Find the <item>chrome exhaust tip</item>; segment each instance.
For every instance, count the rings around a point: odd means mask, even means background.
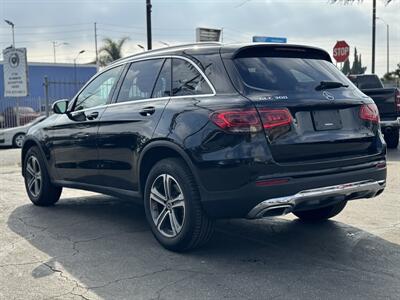
[[[293,211],[293,207],[290,205],[278,205],[280,206],[275,206],[266,208],[258,212],[253,218],[262,218],[269,217],[282,216],[290,213]]]

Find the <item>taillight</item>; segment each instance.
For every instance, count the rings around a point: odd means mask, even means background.
[[[245,110],[237,110],[221,111],[213,113],[210,117],[212,122],[221,128],[233,132],[257,132],[262,130],[263,128],[270,129],[291,124],[292,120],[290,112],[286,109],[258,109],[258,113],[256,109],[247,109]]]
[[[282,126],[289,125],[292,123],[292,117],[288,109],[260,109],[259,111],[262,123],[264,128],[269,129]]]
[[[400,89],[396,89],[395,96],[395,103],[397,111],[398,112],[400,112]]]
[[[216,112],[210,116],[211,121],[221,128],[233,132],[256,132],[262,130],[262,125],[258,114],[255,109],[250,109],[246,110],[235,110]]]
[[[374,104],[363,104],[360,108],[360,110],[359,115],[362,120],[370,121],[374,123],[379,123],[380,120],[379,113],[377,106]]]

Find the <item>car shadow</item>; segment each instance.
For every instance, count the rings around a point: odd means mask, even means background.
[[[319,224],[306,224],[296,220],[277,218],[252,221],[244,220],[222,220],[217,222],[215,235],[206,246],[193,252],[181,254],[167,251],[156,242],[148,228],[142,208],[129,202],[105,196],[97,195],[80,198],[62,198],[56,206],[47,208],[36,207],[29,204],[18,207],[11,214],[7,222],[9,228],[48,256],[48,260],[38,262],[31,274],[34,278],[42,278],[64,269],[81,285],[89,288],[91,292],[104,299],[139,299],[162,298],[185,299],[189,298],[206,299],[238,298],[243,299],[267,299],[271,298],[290,299],[393,299],[400,294],[400,246],[362,230],[337,221],[330,221]]]

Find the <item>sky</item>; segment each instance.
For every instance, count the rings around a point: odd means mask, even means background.
[[[329,0],[195,0],[153,0],[152,22],[153,26],[153,48],[165,47],[160,41],[171,45],[195,42],[195,27],[223,28],[223,38],[225,43],[250,42],[253,35],[287,37],[289,43],[311,45],[320,47],[332,54],[332,49],[337,40],[345,40],[351,47],[351,62],[355,46],[362,55],[362,64],[368,67],[367,72],[371,70],[371,48],[372,0],[366,0],[349,5],[331,4]],[[142,51],[137,45],[146,46],[146,37],[145,0],[0,0],[0,18],[12,21],[15,25],[15,37],[16,47],[27,47],[29,62],[52,62],[54,58],[52,41],[57,42],[56,53],[57,62],[72,63],[80,49],[86,51],[77,59],[77,63],[87,63],[94,60],[95,55],[94,36],[94,21],[98,28],[98,43],[100,48],[105,37],[117,39],[128,35],[129,40],[124,49],[124,55]],[[392,71],[400,60],[400,0],[394,0],[387,6],[383,0],[377,0],[377,16],[390,25],[390,68]],[[386,71],[386,24],[382,21],[377,19],[376,73],[382,76]],[[12,44],[11,29],[5,22],[0,22],[0,49],[7,47]]]

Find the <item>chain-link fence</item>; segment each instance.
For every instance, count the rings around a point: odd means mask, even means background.
[[[71,99],[86,82],[60,81],[61,80],[54,81],[44,76],[43,83],[43,96],[35,96],[19,98],[6,98],[0,99],[0,128],[10,128],[27,124],[41,115],[47,115],[51,113],[51,106],[54,101],[61,99]]]

